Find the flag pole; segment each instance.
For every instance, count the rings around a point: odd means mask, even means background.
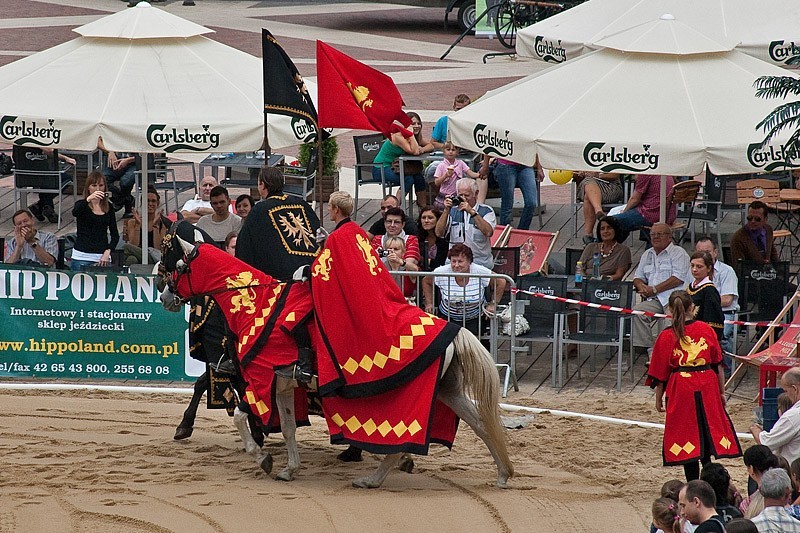
[[[317,123],[317,133],[316,137],[317,153],[317,175],[315,181],[315,187],[317,203],[318,203],[320,225],[324,225],[323,205],[322,198],[322,177],[324,165],[323,159],[322,140],[323,135]]]

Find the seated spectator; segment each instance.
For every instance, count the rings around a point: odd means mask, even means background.
[[[456,196],[456,182],[465,175],[478,180],[479,174],[471,170],[464,161],[457,158],[459,150],[452,142],[446,141],[443,148],[444,159],[437,167],[434,173],[434,178],[433,182],[438,191],[434,201],[434,206],[441,210],[444,208],[444,199],[449,196],[451,197]]]
[[[111,206],[106,188],[105,178],[100,171],[94,170],[87,176],[84,188],[84,198],[77,201],[73,208],[73,215],[76,219],[77,237],[72,253],[70,267],[74,271],[80,271],[90,266],[109,266],[111,262],[111,250],[116,248],[119,241],[119,233],[114,212]]]
[[[373,176],[376,181],[380,180],[382,171],[386,182],[393,185],[400,185],[400,173],[394,170],[392,166],[395,160],[404,155],[419,155],[433,151],[433,145],[423,140],[421,133],[422,127],[421,119],[416,113],[408,112],[407,114],[412,122],[411,131],[401,127],[391,134],[390,138],[385,140],[374,160],[375,165],[372,170]],[[412,168],[416,165],[409,164],[403,166],[404,186],[407,194],[412,188],[416,191],[418,205],[424,205],[424,200],[421,193],[426,189],[426,183],[422,173],[422,165]]]
[[[728,523],[731,519],[743,517],[741,511],[735,506],[731,496],[737,492],[735,488],[731,484],[731,478],[726,468],[719,463],[710,463],[704,466],[700,475],[700,479],[709,483],[714,490],[716,498],[716,510],[718,515],[722,518],[724,523]]]
[[[495,211],[489,206],[478,202],[477,194],[478,188],[476,180],[469,178],[463,178],[457,181],[457,194],[462,201],[455,205],[450,198],[445,198],[445,206],[442,216],[437,223],[436,232],[437,237],[448,237],[451,247],[457,243],[462,243],[469,247],[474,255],[474,261],[479,265],[491,270],[494,266],[494,261],[491,251],[491,239],[496,223]]]
[[[594,240],[594,230],[596,221],[605,215],[602,209],[604,204],[620,203],[623,198],[622,174],[610,173],[582,172],[573,172],[573,180],[577,183],[576,200],[583,202],[584,225],[583,243],[588,244]]]
[[[38,201],[28,206],[30,211],[38,221],[42,222],[46,219],[52,223],[58,223],[58,216],[55,211],[54,207],[54,203],[57,193],[47,193],[43,192],[38,194]],[[43,157],[52,158],[54,153],[54,149],[16,146],[14,158],[22,157],[34,159]],[[74,167],[76,163],[75,159],[69,157],[63,154],[59,153],[57,159],[73,166],[72,172],[74,176]],[[60,172],[60,185],[63,185],[73,179],[67,170]],[[22,165],[17,164],[18,168],[22,168]]]
[[[211,206],[210,199],[211,190],[217,185],[216,179],[211,176],[206,176],[201,180],[200,189],[200,195],[187,201],[181,209],[181,214],[184,220],[194,224],[203,216],[212,214],[214,211]]]
[[[767,446],[757,444],[744,451],[743,459],[749,475],[757,487],[759,486],[763,473],[772,468],[778,468],[779,464],[778,459]],[[764,504],[763,497],[757,488],[756,490],[747,497],[742,500],[739,508],[745,518],[751,518],[757,515],[763,510]]]
[[[387,249],[386,240],[392,237],[400,237],[405,243],[406,251],[403,258],[406,262],[405,268],[410,271],[418,271],[420,259],[419,244],[416,236],[406,234],[403,228],[407,218],[405,212],[399,208],[391,208],[385,213],[384,222],[386,231],[385,235],[375,235],[372,240],[372,246],[376,249]]]
[[[406,252],[406,248],[404,240],[399,237],[390,237],[385,240],[385,245],[381,259],[387,270],[395,272],[400,271],[406,271],[407,262],[404,256]],[[416,280],[406,276],[393,277],[403,292],[404,296],[408,298],[413,297],[416,287]]]
[[[440,266],[444,265],[446,261],[449,245],[447,239],[436,236],[435,229],[437,222],[442,215],[440,211],[432,206],[421,207],[417,223],[417,236],[420,249],[421,262],[420,263],[420,270],[429,272]]]
[[[646,241],[649,248],[650,244],[649,228],[659,221],[661,200],[660,196],[662,175],[645,175],[637,175],[635,187],[622,213],[615,215],[625,233],[623,240],[627,238],[629,232],[640,229],[640,240]],[[677,213],[676,206],[672,205],[666,215],[666,222],[669,226],[675,221]],[[665,176],[666,182],[666,192],[668,197],[673,187],[675,182],[674,176]]]
[[[441,298],[436,313],[443,318],[458,323],[476,335],[479,335],[479,316],[484,310],[487,315],[493,314],[497,303],[503,295],[506,283],[503,279],[490,280],[486,277],[474,277],[491,275],[492,271],[473,262],[472,250],[462,243],[457,243],[448,252],[449,264],[436,268],[433,274],[472,274],[457,277],[443,276],[424,277],[423,282],[423,292],[426,312],[434,314],[434,285],[439,288]]]
[[[237,234],[234,232],[230,232],[226,237],[223,244],[223,249],[230,255],[235,256],[236,247],[237,239]]]
[[[791,481],[785,471],[779,468],[775,468],[765,471],[761,478],[759,488],[764,500],[764,509],[756,516],[751,519],[760,533],[800,533],[800,521],[792,517],[785,508],[791,493]]]
[[[386,232],[384,220],[386,211],[391,208],[400,208],[400,200],[394,195],[389,194],[389,195],[384,196],[380,206],[381,218],[374,222],[367,231],[367,233],[371,239],[377,235],[384,235]],[[417,233],[416,227],[413,221],[408,218],[402,230],[409,235],[413,235]]]
[[[748,207],[745,226],[736,231],[731,238],[730,244],[731,248],[731,264],[737,269],[739,260],[752,261],[762,263],[775,262],[779,260],[778,252],[774,244],[773,228],[767,223],[768,211],[767,205],[760,201],[754,201]]]
[[[27,209],[20,209],[13,214],[12,221],[14,228],[14,238],[7,241],[5,262],[8,263],[35,266],[52,267],[55,263],[58,252],[58,243],[54,234],[37,230],[33,214]]]
[[[111,204],[116,212],[124,207],[123,219],[133,218],[134,199],[131,193],[136,182],[136,172],[141,170],[141,160],[137,153],[119,153],[106,149],[102,137],[98,137],[98,148],[108,155],[108,165],[103,171],[107,184],[108,191],[112,193]],[[152,156],[149,156],[149,168],[153,169]]]
[[[237,198],[235,203],[236,213],[243,221],[247,216],[255,203],[252,197],[248,194],[240,194]]]
[[[632,263],[630,248],[623,243],[621,226],[615,218],[602,216],[596,232],[598,242],[592,242],[585,247],[580,259],[581,260],[588,278],[591,274],[594,254],[598,252],[600,261],[600,275],[604,278],[616,281],[622,280],[625,275],[630,268]]]
[[[800,368],[791,368],[781,376],[780,383],[788,400],[790,406],[778,419],[770,431],[764,431],[760,425],[756,424],[751,425],[750,430],[758,444],[765,445],[774,453],[783,455],[790,464],[800,459],[800,405],[797,401],[800,394]]]
[[[150,262],[154,263],[161,260],[161,244],[169,229],[162,221],[160,209],[160,196],[154,188],[149,187],[147,196],[148,222],[149,229],[148,236],[148,255]],[[124,264],[128,266],[142,262],[142,249],[141,245],[142,225],[141,215],[134,209],[132,218],[127,220],[123,223],[124,259]]]
[[[203,216],[197,221],[195,225],[206,232],[218,243],[222,243],[228,234],[232,232],[238,233],[242,226],[242,218],[237,215],[230,212],[230,199],[228,191],[225,187],[217,185],[210,192],[210,203],[213,210],[212,214]]]

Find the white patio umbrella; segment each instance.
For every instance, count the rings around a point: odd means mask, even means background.
[[[597,41],[649,21],[665,13],[670,13],[690,26],[720,42],[734,41],[737,49],[755,57],[786,67],[789,57],[800,55],[800,29],[800,5],[794,0],[590,0],[521,30],[517,34],[516,50],[519,55],[553,63],[560,63],[599,48]]]
[[[775,100],[756,99],[753,84],[760,75],[793,76],[790,72],[736,51],[681,55],[624,52],[605,48],[540,72],[491,92],[449,117],[448,130],[456,145],[530,165],[538,158],[544,168],[668,175],[697,175],[707,167],[716,175],[776,170],[787,165],[779,137],[762,149],[758,147],[764,136],[755,125],[777,106]],[[659,21],[659,25],[672,24],[676,21]]]
[[[93,150],[101,134],[108,149],[135,152],[213,152],[250,151],[260,149],[264,136],[262,64],[260,59],[200,35],[213,31],[141,2],[136,8],[127,9],[76,29],[81,37],[0,67],[0,140],[79,150]],[[307,136],[307,125],[279,115],[269,115],[269,144],[275,149],[301,143]],[[306,82],[312,97],[316,95],[316,84]]]

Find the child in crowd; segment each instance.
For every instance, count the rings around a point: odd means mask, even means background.
[[[784,392],[779,395],[776,400],[778,417],[780,417],[794,405],[788,395]]]
[[[457,159],[459,148],[455,146],[451,141],[446,141],[443,147],[444,160],[438,165],[434,174],[434,184],[438,189],[438,193],[434,201],[434,205],[440,210],[444,210],[444,201],[446,197],[456,195],[456,182],[465,175],[474,179],[478,178],[479,174],[471,170],[463,160]]]
[[[381,256],[381,260],[389,271],[406,271],[404,256],[406,252],[406,248],[404,240],[399,237],[388,237],[384,242],[384,246],[383,250],[386,255]],[[416,284],[415,280],[407,276],[402,276],[402,280],[398,275],[394,280],[402,290],[406,298],[413,297],[415,292]]]
[[[683,533],[678,504],[676,501],[665,497],[660,497],[653,502],[652,509],[653,525],[657,528],[656,533]]]

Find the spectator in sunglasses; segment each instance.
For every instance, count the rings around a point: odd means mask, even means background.
[[[747,215],[747,221],[744,227],[736,231],[730,240],[731,250],[731,260],[733,265],[737,265],[740,259],[750,261],[769,263],[779,261],[778,253],[774,244],[773,229],[767,222],[768,209],[767,205],[760,201],[754,201],[748,206]]]

